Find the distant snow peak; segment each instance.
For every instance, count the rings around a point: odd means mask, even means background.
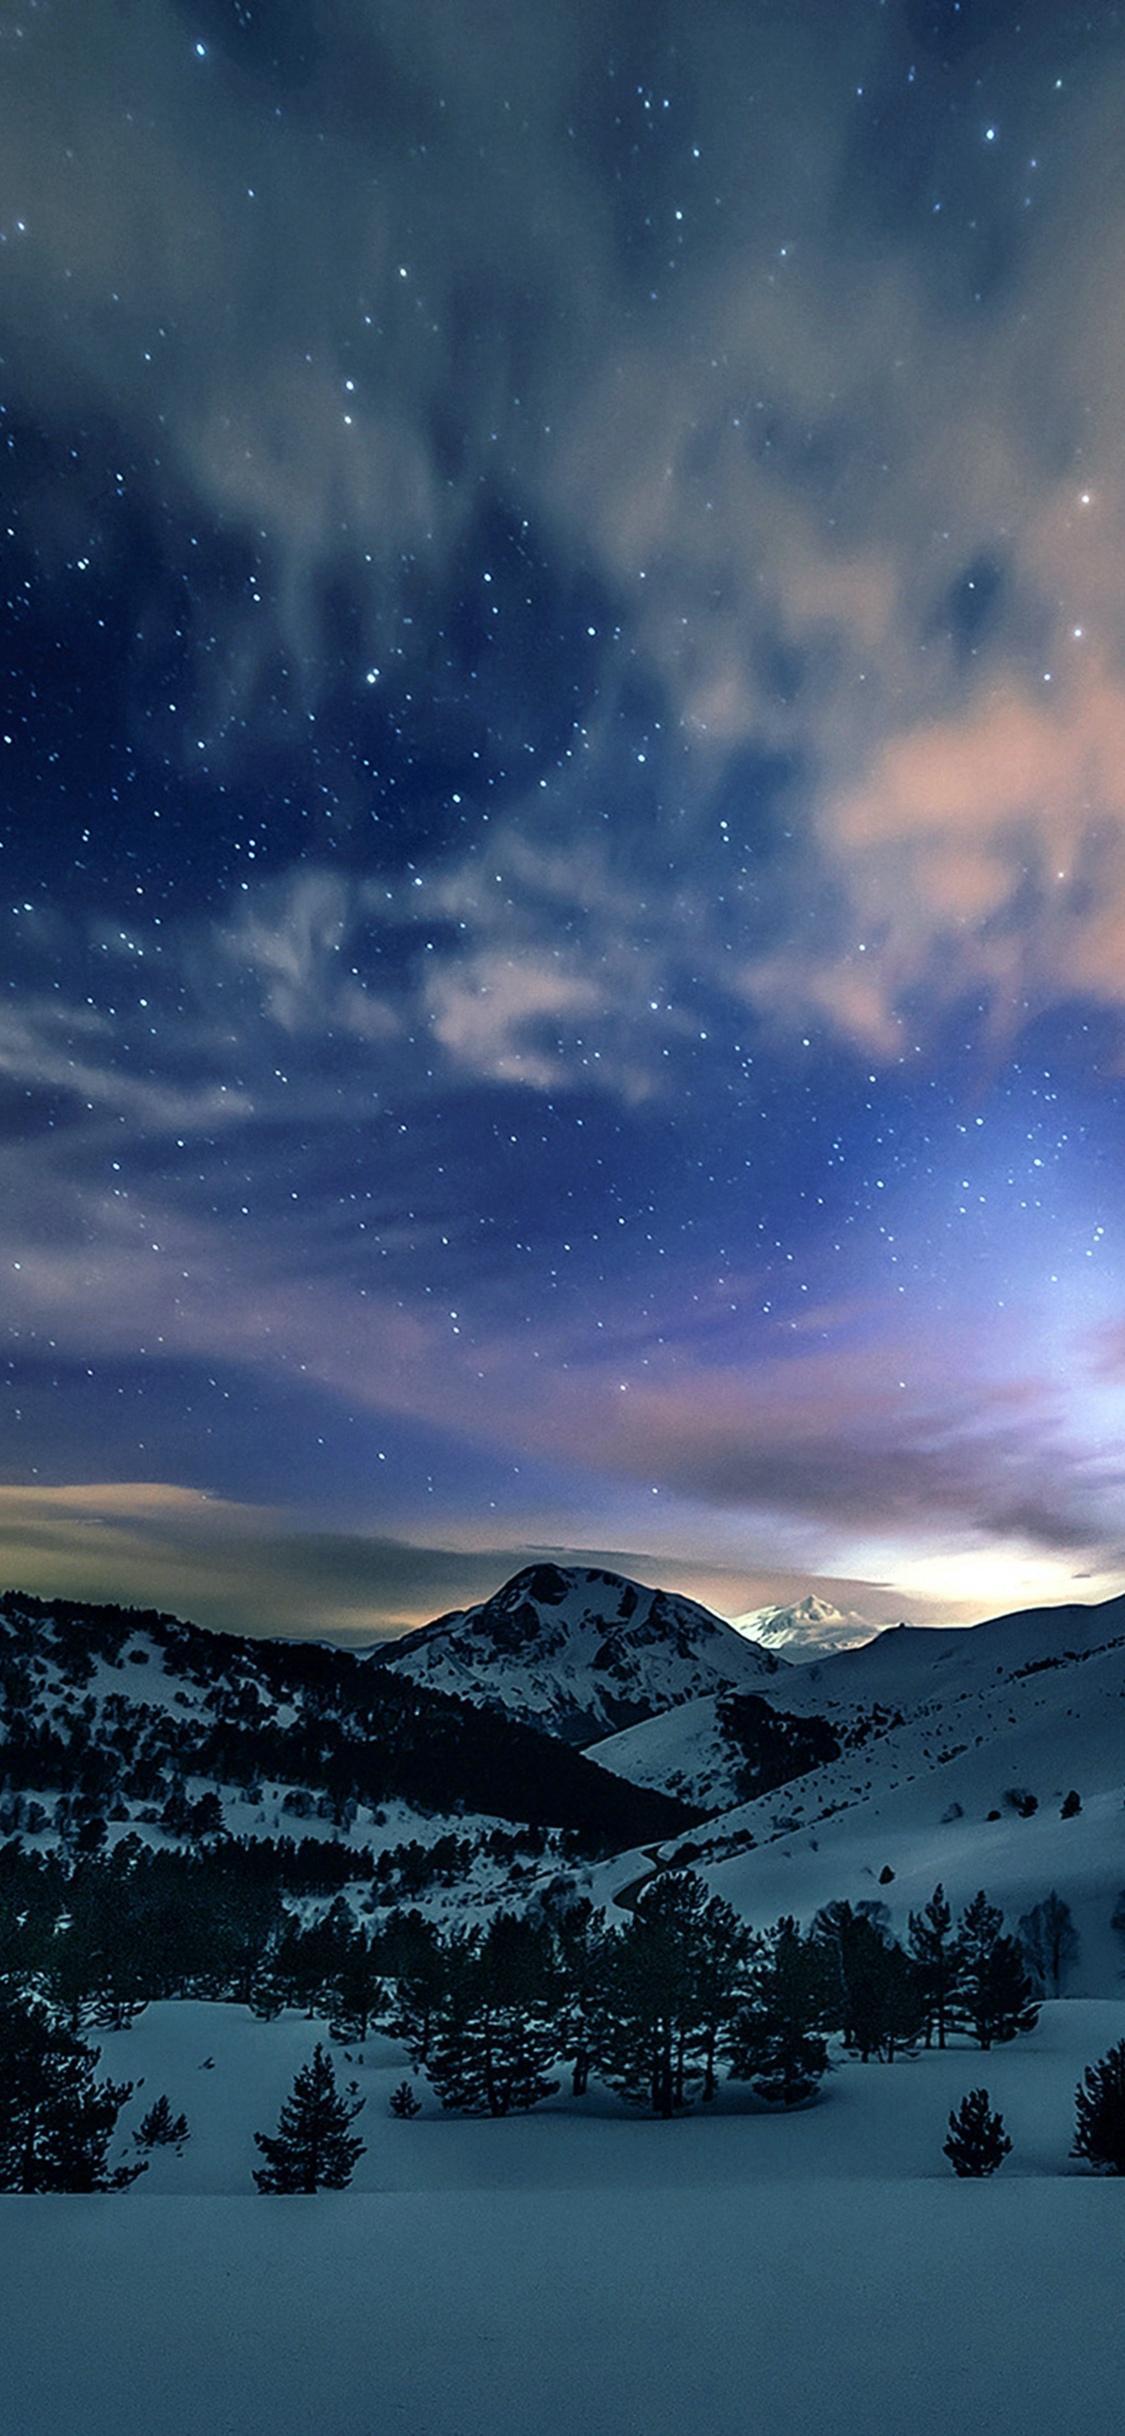
[[[382,1649],[379,1660],[432,1687],[495,1706],[583,1745],[707,1694],[733,1688],[753,1688],[775,1673],[781,1661],[696,1602],[597,1568],[569,1567],[547,1560],[524,1567],[485,1602],[450,1614]]]
[[[860,1645],[873,1640],[881,1629],[854,1611],[843,1612],[831,1603],[810,1593],[793,1604],[768,1606],[745,1613],[731,1620],[733,1629],[764,1649],[783,1653],[791,1662],[800,1663]]]

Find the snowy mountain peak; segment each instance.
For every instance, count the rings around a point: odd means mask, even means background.
[[[695,1601],[598,1569],[543,1562],[523,1568],[484,1603],[440,1618],[380,1652],[381,1661],[432,1687],[484,1702],[584,1744],[708,1693],[728,1688],[753,1688],[775,1672],[780,1662]]]
[[[869,1642],[881,1629],[853,1611],[843,1612],[831,1603],[811,1593],[791,1605],[769,1605],[732,1619],[733,1629],[764,1648],[781,1652],[795,1664]]]

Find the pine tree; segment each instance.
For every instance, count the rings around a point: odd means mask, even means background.
[[[644,1887],[628,1925],[608,1939],[597,2007],[599,2052],[605,2077],[630,2103],[645,2105],[666,2120],[713,2087],[715,2055],[721,2030],[740,2000],[747,1939],[745,1930],[725,1903],[715,1906],[702,1879],[688,1869],[662,1871]]]
[[[802,1937],[794,1919],[786,1916],[763,1938],[757,1941],[750,1961],[748,1998],[736,2010],[729,2037],[732,2077],[749,2081],[756,2095],[766,2101],[792,2107],[813,2097],[829,2061],[822,2027],[833,1981],[823,1945]]]
[[[924,2010],[917,1968],[890,1934],[884,1906],[867,1904],[854,1909],[845,1901],[826,1906],[815,1916],[811,1932],[814,1942],[823,1950],[830,1975],[827,2019],[841,2026],[845,2044],[867,2062],[874,2055],[891,2062],[900,2048],[913,2044],[921,2032]]]
[[[421,2107],[410,2082],[404,2079],[393,2091],[389,2101],[389,2113],[397,2119],[410,2120],[415,2118],[421,2113]]]
[[[266,2167],[254,2171],[253,2179],[263,2193],[314,2193],[322,2189],[342,2189],[349,2183],[365,2144],[348,2130],[366,2101],[338,2092],[332,2056],[318,2043],[309,2062],[297,2072],[291,2093],[282,2109],[276,2135],[254,2134],[255,2142],[267,2160]]]
[[[1090,2163],[1096,2170],[1125,2176],[1125,2038],[1110,2049],[1098,2063],[1087,2067],[1076,2093],[1076,2128],[1072,2155]]]
[[[542,1922],[499,1912],[483,1936],[450,1937],[444,1948],[445,1983],[432,2018],[427,2071],[444,2108],[499,2117],[531,2108],[559,2087],[548,2071],[559,2050],[558,1993],[549,1931]]]
[[[416,2069],[428,2066],[435,2012],[446,1990],[448,1958],[434,1923],[416,1910],[406,1913],[397,1912],[390,1915],[373,1949],[373,1960],[383,1977],[384,1993],[379,2012],[379,2026],[390,2036],[405,2045]]]
[[[958,1931],[960,1970],[958,1997],[959,2012],[983,2051],[1035,2027],[1039,2012],[1018,1940],[1004,1932],[1002,1912],[988,1901],[982,1889],[967,1906]]]
[[[926,2045],[930,2046],[935,2031],[939,2049],[945,2049],[952,2003],[958,1978],[958,1955],[952,1932],[952,1912],[940,1881],[924,1910],[909,1914],[909,1950],[917,1972],[919,1992],[924,2010]]]
[[[571,2095],[577,2099],[586,2096],[596,2051],[597,2000],[605,1949],[605,1934],[590,1898],[583,1897],[567,1904],[552,1921],[555,1963],[562,1992],[561,2020],[565,2036],[564,2051],[571,2063]]]
[[[339,1960],[329,1992],[329,2026],[334,2037],[349,2045],[361,2045],[366,2041],[382,2003],[382,1986],[371,1942],[361,1928],[351,1939]]]
[[[814,1917],[809,1936],[824,1953],[829,1979],[826,2019],[828,2025],[839,2029],[847,2048],[861,2047],[858,2018],[859,2001],[874,1949],[873,1938],[884,1948],[889,1938],[889,1915],[884,1904],[873,1900],[854,1907],[848,1900],[836,1900],[822,1907]]]
[[[94,2080],[99,2051],[89,2047],[50,2004],[10,1992],[0,1998],[0,2190],[19,2193],[119,2191],[145,2170],[144,2162],[111,2166],[107,2159],[120,2112],[132,2093],[132,2084]]]
[[[1056,1999],[1061,1996],[1068,1975],[1078,1955],[1079,1941],[1070,1906],[1053,1890],[1047,1897],[1020,1919],[1018,1931],[1019,1941],[1039,1994]]]
[[[948,2134],[943,2146],[955,2174],[962,2178],[984,2178],[995,2172],[1011,2151],[1012,2143],[1005,2130],[1002,2115],[990,2108],[989,2093],[985,2088],[970,2091],[949,2115]]]
[[[179,2151],[188,2139],[189,2131],[186,2117],[183,2113],[173,2116],[167,2094],[161,2094],[145,2114],[138,2129],[134,2134],[135,2145],[143,2150],[164,2146],[175,2146]]]
[[[750,1930],[724,1899],[713,1895],[700,1910],[693,1954],[694,2003],[702,2042],[702,2102],[711,2103],[717,2092],[717,2058],[720,2047],[725,2045],[746,1985],[746,1971],[753,1943]]]

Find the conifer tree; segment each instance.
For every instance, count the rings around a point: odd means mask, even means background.
[[[267,2160],[265,2167],[254,2171],[253,2179],[262,2193],[314,2193],[322,2189],[343,2189],[349,2182],[366,2144],[350,2134],[350,2127],[366,2101],[338,2092],[332,2056],[317,2042],[312,2058],[297,2072],[291,2094],[283,2106],[276,2135],[254,2134],[255,2142]]]
[[[823,1945],[802,1936],[793,1917],[784,1917],[756,1944],[750,1960],[748,1994],[735,2013],[729,2037],[732,2077],[748,2081],[762,2100],[790,2107],[806,2102],[815,2092],[829,2062],[822,2027],[833,1981]]]
[[[1019,1942],[1039,1995],[1056,1998],[1061,1997],[1066,1980],[1078,1954],[1079,1940],[1069,1904],[1053,1891],[1020,1919],[1018,1931]]]
[[[1018,1941],[1004,1932],[1002,1912],[989,1903],[982,1889],[967,1906],[958,1931],[960,1970],[958,2002],[961,2015],[983,2051],[1034,2027],[1039,2013]]]
[[[700,2094],[703,2103],[710,2103],[717,2093],[717,2053],[726,2042],[745,1987],[747,1966],[753,1943],[751,1932],[726,1901],[714,1895],[699,1909],[692,1960],[693,1992],[702,2051],[702,2079]]]
[[[877,1945],[884,1948],[889,1938],[889,1915],[884,1903],[872,1901],[853,1906],[848,1900],[836,1900],[820,1908],[812,1921],[810,1937],[824,1952],[829,1984],[826,2017],[828,2025],[839,2029],[847,2048],[861,2047],[859,2016],[860,2002]]]
[[[181,2149],[190,2136],[186,2117],[182,2112],[174,2117],[167,2094],[162,2093],[145,2114],[138,2129],[134,2134],[135,2146],[145,2149],[171,2145]]]
[[[571,2064],[571,2095],[577,2099],[586,2096],[596,2051],[597,2000],[605,1951],[605,1935],[592,1902],[586,1896],[568,1904],[553,1920],[555,1962],[562,1996],[561,2018],[565,2033],[565,2048]]]
[[[940,1881],[922,1911],[909,1914],[909,1951],[916,1968],[919,1993],[924,2010],[926,2045],[931,2045],[935,2032],[939,2049],[945,2048],[960,1962],[953,1934],[951,1909]]]
[[[408,2120],[416,2118],[421,2113],[421,2107],[409,2080],[404,2079],[393,2091],[388,2104],[390,2114],[397,2119]]]
[[[132,2084],[94,2080],[99,2051],[88,2047],[53,2006],[9,1991],[0,1998],[0,2190],[22,2193],[119,2191],[145,2170],[143,2162],[110,2166],[109,2151],[120,2112],[132,2093]]]
[[[666,2120],[712,2086],[719,2033],[739,2000],[747,1934],[727,1905],[709,1899],[704,1881],[689,1869],[660,1871],[642,1890],[629,1924],[608,1940],[599,1996],[599,2052],[605,2077],[632,2104],[645,2104]]]
[[[382,1987],[372,1942],[361,1928],[350,1939],[340,1956],[329,1991],[329,2025],[333,2036],[350,2045],[362,2045],[369,2035],[382,2001]]]
[[[890,1934],[885,1907],[872,1904],[853,1908],[848,1902],[838,1902],[825,1907],[814,1918],[811,1935],[822,1949],[830,1972],[827,2018],[841,2026],[845,2044],[867,2062],[874,2055],[891,2062],[900,2048],[913,2044],[921,2031],[924,2010],[918,1974],[913,1963]]]
[[[950,2112],[947,2137],[943,2146],[955,2174],[962,2178],[985,2178],[997,2170],[1013,2147],[999,2112],[991,2110],[988,2090],[978,2089],[967,2093],[959,2107]]]
[[[549,2070],[559,2050],[560,2031],[550,1934],[544,1923],[499,1912],[483,1935],[448,1939],[444,1947],[445,1983],[433,2013],[427,2071],[444,2108],[499,2117],[531,2108],[558,2088]]]
[[[392,1913],[385,1925],[372,1955],[384,1980],[384,1993],[379,2014],[379,2026],[405,2046],[416,2068],[427,2067],[436,2010],[446,1992],[448,1958],[434,1923],[417,1911]]]
[[[1110,2049],[1098,2063],[1087,2067],[1076,2092],[1076,2128],[1072,2155],[1085,2160],[1097,2170],[1116,2175],[1125,2175],[1125,2038]]]

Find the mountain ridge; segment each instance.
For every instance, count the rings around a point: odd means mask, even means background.
[[[845,1612],[811,1592],[790,1604],[769,1604],[731,1618],[732,1628],[754,1643],[782,1655],[789,1663],[800,1664],[842,1649],[865,1644],[885,1629],[853,1612]]]
[[[709,1691],[761,1688],[785,1664],[697,1602],[598,1568],[540,1562],[522,1568],[485,1601],[447,1614],[371,1654],[377,1663],[422,1683],[505,1710],[582,1747]]]

